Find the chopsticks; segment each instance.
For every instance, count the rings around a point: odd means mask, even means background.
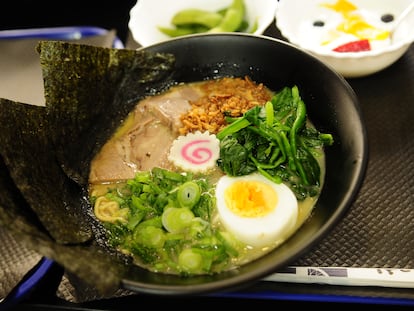
[[[293,266],[289,266],[263,279],[263,281],[298,283],[312,283],[349,286],[377,286],[403,288],[414,288],[414,269],[384,268],[364,268],[342,267],[315,267]]]

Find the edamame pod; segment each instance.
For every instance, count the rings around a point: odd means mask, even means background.
[[[243,0],[234,0],[232,4],[228,8],[225,13],[220,23],[216,26],[210,29],[209,32],[230,32],[237,31],[241,25],[243,21],[245,13],[245,5]]]
[[[222,15],[218,13],[205,10],[197,9],[193,9],[185,9],[178,12],[172,17],[171,23],[176,26],[190,25],[193,24],[202,25],[211,28],[217,26],[222,21],[223,17]]]
[[[179,26],[175,28],[161,27],[160,25],[158,28],[160,31],[170,37],[176,37],[190,34],[206,32],[209,28],[206,27],[202,25],[194,25],[196,26],[190,25],[192,26]]]

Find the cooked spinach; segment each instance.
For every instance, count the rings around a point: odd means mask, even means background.
[[[319,193],[321,184],[321,168],[317,158],[321,154],[322,148],[333,144],[333,136],[329,133],[322,133],[315,129],[308,120],[306,106],[299,93],[298,86],[284,88],[273,95],[271,99],[263,106],[257,106],[247,111],[241,118],[228,118],[229,125],[216,135],[220,141],[220,157],[217,164],[227,175],[236,176],[246,175],[257,171],[274,182],[279,183],[284,182],[289,185],[300,201],[309,196],[314,196]]]

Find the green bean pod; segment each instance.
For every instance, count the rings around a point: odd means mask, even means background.
[[[220,23],[216,26],[210,29],[209,32],[233,32],[238,30],[242,24],[244,19],[245,13],[245,5],[243,0],[233,0],[233,3],[229,6],[224,15]]]
[[[208,28],[216,27],[222,21],[223,17],[222,15],[218,13],[205,10],[198,9],[194,9],[190,8],[191,9],[185,9],[178,12],[172,17],[171,23],[176,26],[191,25],[202,25]]]
[[[172,28],[159,26],[158,28],[161,32],[170,37],[176,37],[190,34],[206,32],[210,29],[202,25],[190,25],[188,26],[177,26],[176,28]]]

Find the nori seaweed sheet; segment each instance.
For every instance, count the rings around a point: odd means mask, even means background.
[[[58,41],[40,41],[38,47],[43,74],[46,106],[37,106],[16,102],[6,99],[0,99],[0,224],[29,247],[60,264],[69,272],[106,294],[117,289],[129,263],[125,258],[107,250],[98,240],[102,237],[102,231],[97,233],[86,191],[91,160],[141,98],[163,91],[176,82],[171,80],[175,59],[171,54],[153,54],[143,51],[106,48]]]
[[[2,158],[9,169],[10,175],[28,203],[48,232],[58,243],[65,244],[80,243],[88,241],[92,236],[91,228],[83,215],[80,203],[80,197],[75,194],[78,186],[65,175],[55,157],[48,134],[49,130],[47,116],[47,110],[43,107],[24,104],[2,99],[0,103],[0,141]]]
[[[51,112],[51,118],[53,133],[57,153],[68,175],[83,185],[87,183],[89,167],[91,160],[102,145],[110,136],[136,104],[138,100],[146,96],[159,92],[169,87],[172,82],[169,78],[175,61],[174,55],[157,53],[153,54],[143,51],[95,47],[57,41],[41,41],[37,47],[40,57],[43,73],[46,105]]]

